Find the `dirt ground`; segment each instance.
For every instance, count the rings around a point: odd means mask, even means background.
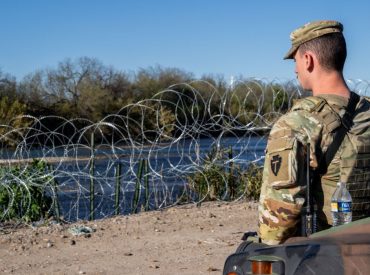
[[[71,224],[54,224],[47,226],[34,227],[28,226],[15,229],[0,228],[0,274],[144,274],[221,274],[226,257],[235,251],[244,232],[256,230],[257,222],[257,204],[253,202],[237,202],[233,203],[213,202],[207,202],[198,207],[194,205],[178,206],[159,211],[153,211],[127,216],[121,216],[90,222]],[[93,229],[93,233],[87,233],[77,236],[71,230],[76,227],[80,229]]]

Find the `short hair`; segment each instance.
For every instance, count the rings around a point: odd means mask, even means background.
[[[298,50],[302,56],[306,51],[310,51],[314,52],[318,59],[321,66],[328,70],[335,70],[341,72],[343,71],[344,65],[346,58],[347,54],[346,45],[345,39],[342,33],[330,33],[308,41],[299,46]]]

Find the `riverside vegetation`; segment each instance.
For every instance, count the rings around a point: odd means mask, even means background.
[[[0,220],[15,220],[27,222],[38,221],[53,215],[53,213],[57,207],[52,207],[57,201],[52,199],[52,193],[47,191],[53,181],[51,177],[46,175],[47,164],[44,161],[34,160],[31,164],[26,167],[15,166],[10,168],[6,167],[1,167],[0,172],[0,178],[2,179],[2,183],[0,186]]]
[[[73,127],[63,127],[64,134],[68,136],[74,131],[74,127],[80,128],[86,125],[86,121],[97,122],[102,120],[119,125],[126,123],[111,114],[123,115],[132,122],[124,125],[132,137],[140,142],[145,142],[140,133],[147,133],[145,138],[152,140],[156,138],[156,134],[150,134],[160,126],[162,130],[162,137],[171,137],[179,135],[182,129],[177,126],[193,122],[190,120],[207,121],[210,115],[221,112],[226,116],[234,117],[234,122],[227,121],[223,123],[238,123],[246,125],[251,122],[257,126],[263,126],[266,120],[273,121],[276,115],[285,112],[289,107],[290,102],[298,88],[290,82],[282,83],[266,83],[254,79],[236,78],[232,86],[221,76],[206,75],[197,80],[192,73],[175,68],[152,67],[147,69],[141,69],[134,73],[126,73],[104,65],[98,60],[94,58],[83,57],[73,61],[68,59],[59,63],[56,68],[31,72],[19,81],[7,73],[0,71],[0,106],[2,111],[0,115],[0,125],[8,127],[0,127],[0,134],[4,134],[10,127],[21,131],[30,125],[30,119],[21,115],[28,115],[38,118],[48,116],[43,121],[43,128],[39,131],[52,131],[56,129],[65,121],[61,119],[80,119],[75,121]],[[14,134],[5,136],[1,140],[2,146],[16,146],[17,140]],[[101,134],[108,138],[115,135],[108,129],[103,129]],[[220,106],[220,100],[226,96],[227,109]],[[165,93],[164,90],[171,90],[173,93]],[[135,121],[144,121],[138,125]]]
[[[193,74],[174,68],[153,67],[146,69],[141,69],[134,73],[126,73],[105,65],[95,58],[84,57],[74,60],[67,59],[59,63],[56,68],[32,72],[19,81],[10,75],[0,71],[0,147],[8,149],[15,148],[24,137],[32,136],[37,129],[37,133],[56,131],[69,138],[68,142],[73,142],[75,129],[83,128],[86,124],[102,121],[118,126],[129,134],[131,140],[143,144],[155,141],[163,142],[181,135],[185,125],[209,123],[220,117],[214,125],[208,128],[206,135],[213,136],[223,132],[222,126],[235,127],[234,135],[243,135],[244,128],[239,125],[252,125],[255,132],[268,130],[277,117],[288,109],[292,98],[297,97],[297,87],[290,82],[282,83],[266,83],[262,81],[240,77],[231,85],[221,76],[206,75],[197,80]],[[2,167],[0,171],[0,176],[3,180],[0,189],[0,210],[1,220],[18,219],[26,221],[33,221],[57,214],[58,202],[51,173],[46,173],[47,165],[44,161],[35,160],[31,165]],[[205,157],[203,167],[188,176],[188,188],[200,201],[209,200],[236,200],[242,198],[258,200],[262,176],[261,164],[252,161],[249,165],[242,166],[233,162],[233,153],[231,148],[212,148]],[[96,140],[115,140],[115,135],[112,127],[101,127],[95,135]],[[33,118],[42,118],[42,127],[35,129],[31,126]],[[51,142],[46,136],[38,135],[38,142],[45,144]],[[61,138],[52,141],[54,147],[67,141]],[[189,192],[185,192],[180,201],[189,202]],[[136,192],[132,203],[137,211],[138,198]],[[123,116],[127,120],[122,120],[117,116]],[[65,121],[74,121],[67,125]]]
[[[189,185],[191,189],[195,191],[200,199],[209,200],[226,200],[230,201],[245,197],[245,199],[255,200],[259,199],[260,190],[262,182],[262,166],[255,163],[250,163],[244,170],[241,165],[235,165],[232,160],[233,156],[232,152],[232,148],[217,150],[214,146],[206,157],[203,170],[195,173],[189,177]],[[228,166],[222,165],[226,162]]]

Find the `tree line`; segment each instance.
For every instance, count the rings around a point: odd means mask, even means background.
[[[136,72],[123,72],[105,64],[94,58],[82,57],[74,60],[67,59],[59,63],[55,68],[39,70],[29,74],[19,81],[7,73],[0,71],[0,124],[15,127],[27,126],[27,120],[22,121],[15,119],[21,115],[30,115],[37,118],[48,116],[47,129],[55,129],[60,122],[57,117],[68,119],[81,118],[93,122],[97,122],[112,114],[119,114],[131,118],[133,122],[142,121],[143,123],[134,123],[124,126],[139,136],[141,132],[163,126],[164,135],[173,136],[180,131],[179,127],[197,120],[206,121],[211,116],[220,112],[227,116],[235,118],[232,123],[244,124],[256,119],[256,112],[261,116],[285,112],[289,106],[291,98],[297,89],[292,83],[272,83],[266,84],[261,81],[239,78],[235,85],[230,86],[227,80],[222,76],[207,75],[198,79],[191,73],[175,68],[164,68],[159,66],[140,69]],[[227,103],[225,107],[220,106],[220,102],[226,98]],[[138,102],[148,105],[144,112]],[[7,130],[3,127],[0,131],[2,135]],[[162,92],[170,87],[171,92]],[[117,118],[112,118],[117,124]]]

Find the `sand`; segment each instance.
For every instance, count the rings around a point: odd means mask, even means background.
[[[15,228],[14,225],[8,228],[3,226],[0,230],[0,274],[155,274],[221,274],[226,257],[234,252],[241,242],[241,237],[245,231],[255,231],[257,227],[257,203],[244,201],[231,203],[219,202],[204,202],[200,207],[193,204],[172,207],[164,210],[147,212],[126,216],[120,216],[89,222],[80,222],[72,224],[50,224],[46,226],[33,227],[28,225]],[[93,233],[88,233],[78,236],[72,235],[71,228],[81,228],[92,229]]]

